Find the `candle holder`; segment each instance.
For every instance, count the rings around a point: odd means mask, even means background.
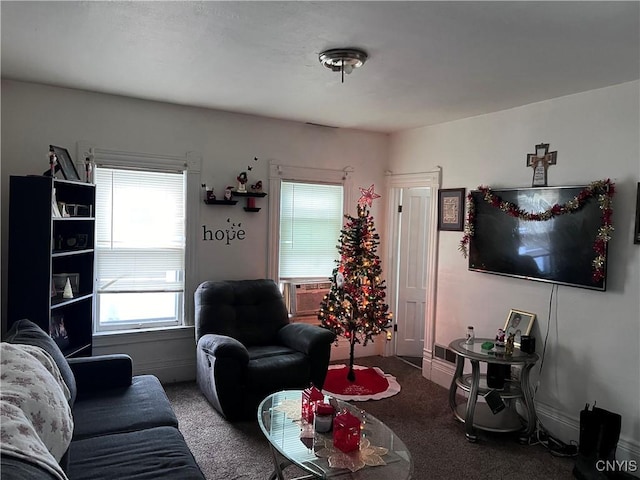
[[[314,428],[316,432],[321,433],[326,433],[331,431],[332,427],[335,410],[331,404],[323,402],[316,402],[315,405]]]
[[[358,450],[360,445],[361,431],[361,423],[359,419],[349,412],[344,410],[335,416],[333,423],[333,445],[338,449],[345,453]]]
[[[321,391],[316,388],[316,387],[312,385],[308,388],[302,391],[302,399],[301,414],[302,420],[308,423],[312,424],[314,417],[314,406],[315,402],[320,402],[324,401],[324,396]]]

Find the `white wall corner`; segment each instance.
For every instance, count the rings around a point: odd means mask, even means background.
[[[428,359],[424,359],[428,366],[430,362],[430,375],[429,377],[429,369],[423,369],[423,376],[435,383],[449,390],[455,370],[455,366],[449,362],[444,361],[434,357],[429,363]]]

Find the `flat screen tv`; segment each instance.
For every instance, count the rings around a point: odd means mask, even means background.
[[[602,224],[602,212],[595,197],[590,197],[583,207],[572,213],[563,214],[546,221],[528,221],[513,217],[485,201],[481,191],[471,191],[475,207],[474,233],[469,243],[469,269],[476,271],[604,291],[606,287],[606,264],[603,279],[594,282],[592,262],[596,256],[594,245],[598,231]],[[494,195],[514,204],[528,212],[543,212],[556,204],[562,205],[577,196],[585,187],[529,188],[492,190]]]

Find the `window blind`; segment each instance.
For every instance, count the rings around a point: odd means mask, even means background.
[[[183,173],[171,173],[99,168],[95,169],[96,192],[96,288],[98,293],[161,292],[182,292],[184,288],[185,250],[185,177]]]
[[[335,261],[338,257],[337,247],[343,222],[343,185],[316,184],[284,181],[281,184],[280,228],[280,260],[279,267],[281,279],[329,277],[336,265]]]

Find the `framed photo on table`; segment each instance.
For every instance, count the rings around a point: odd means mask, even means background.
[[[439,189],[438,194],[438,230],[453,231],[463,231],[464,224],[465,204],[465,188],[454,188],[452,189]]]
[[[507,337],[511,334],[515,334],[514,341],[514,345],[519,347],[521,343],[521,335],[529,335],[533,326],[537,314],[511,309],[508,316],[504,327],[505,337]]]
[[[64,179],[71,180],[75,180],[80,181],[80,177],[76,168],[67,149],[58,146],[50,145],[50,151],[54,153],[56,157],[58,165],[63,175]]]

